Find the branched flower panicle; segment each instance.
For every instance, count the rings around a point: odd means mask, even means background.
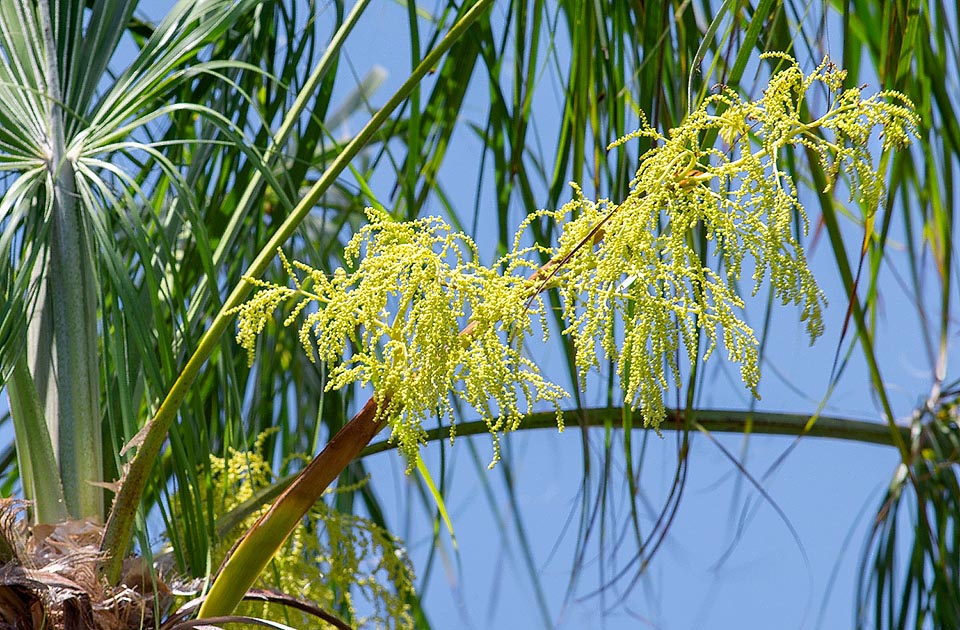
[[[847,175],[851,194],[869,214],[883,199],[882,175],[869,152],[872,134],[879,129],[883,152],[904,147],[916,133],[918,119],[906,97],[890,91],[865,99],[859,89],[842,90],[844,74],[826,61],[808,76],[788,56],[771,54],[786,62],[758,101],[745,101],[728,88],[710,97],[679,126],[664,135],[646,125],[610,146],[641,136],[653,139],[655,147],[643,155],[629,194],[620,204],[588,201],[576,187],[575,199],[559,210],[534,213],[520,227],[511,252],[490,268],[477,264],[477,249],[471,239],[434,217],[403,223],[395,222],[385,213],[368,210],[369,224],[357,232],[344,251],[347,267],[329,276],[300,263],[283,262],[294,288],[260,283],[261,291],[240,309],[238,340],[252,355],[255,340],[276,308],[291,300],[295,303],[285,326],[304,314],[299,337],[307,352],[332,366],[328,388],[340,388],[355,382],[374,386],[380,420],[389,420],[400,449],[412,462],[424,437],[422,420],[437,412],[453,421],[453,399],[472,405],[487,422],[494,437],[494,462],[500,453],[496,433],[516,428],[525,412],[540,399],[557,408],[566,392],[543,378],[536,365],[520,354],[524,338],[532,331],[531,317],[544,317],[539,292],[557,286],[564,301],[565,333],[573,336],[581,379],[604,355],[615,360],[626,400],[641,409],[646,425],[657,427],[664,418],[663,395],[670,382],[680,383],[679,352],[693,365],[699,360],[701,338],[705,337],[704,361],[721,345],[740,368],[743,382],[756,396],[759,377],[757,339],[740,316],[744,303],[736,288],[746,260],[751,267],[754,294],[767,279],[781,303],[798,305],[811,342],[823,332],[821,313],[825,300],[810,271],[793,226],[808,227],[793,180],[779,167],[782,152],[789,147],[810,149],[818,157],[832,185],[841,172]],[[521,248],[525,227],[547,215],[563,227],[556,249]],[[815,86],[827,94],[827,110],[818,118],[806,120],[808,94]],[[546,252],[551,263],[539,270],[528,260]],[[694,242],[702,236],[713,251],[699,251]]]
[[[239,309],[238,341],[252,352],[254,339],[279,304],[290,299],[298,300],[284,325],[289,325],[304,312],[299,338],[308,354],[332,366],[327,388],[338,389],[354,383],[373,385],[378,402],[378,420],[388,420],[399,448],[412,463],[424,438],[423,419],[435,412],[454,420],[452,398],[472,405],[487,422],[494,440],[494,462],[500,456],[497,433],[514,429],[536,401],[545,399],[557,409],[566,392],[542,377],[537,366],[521,354],[522,342],[532,329],[525,305],[528,288],[517,272],[530,267],[520,257],[507,256],[491,269],[474,262],[478,258],[475,244],[464,234],[452,233],[448,225],[436,216],[409,222],[394,222],[387,214],[368,209],[369,224],[360,229],[344,250],[348,270],[340,268],[330,277],[299,262],[291,266],[306,276],[302,282],[284,261],[296,287],[264,286],[257,296]],[[472,322],[469,334],[459,332],[467,321]]]
[[[759,373],[756,337],[739,315],[744,303],[734,288],[747,257],[753,261],[754,294],[767,277],[781,303],[799,305],[811,342],[824,331],[820,312],[826,301],[811,273],[792,226],[797,218],[805,233],[808,224],[792,179],[778,167],[781,151],[788,146],[812,148],[833,180],[841,169],[849,175],[851,195],[870,213],[883,199],[882,175],[873,165],[867,142],[879,127],[885,150],[904,147],[915,134],[917,119],[907,98],[889,91],[864,100],[859,89],[841,91],[843,75],[826,61],[812,74],[806,77],[792,59],[783,55],[787,68],[774,74],[760,101],[744,101],[729,88],[711,97],[666,137],[646,126],[611,146],[639,136],[652,138],[657,146],[643,155],[629,196],[618,206],[605,199],[595,203],[578,194],[559,214],[566,217],[558,253],[566,261],[562,289],[568,334],[573,334],[581,378],[598,363],[598,351],[616,360],[626,400],[641,408],[646,425],[657,427],[664,417],[663,394],[669,381],[663,365],[671,365],[673,381],[679,383],[679,366],[674,357],[682,347],[692,365],[698,360],[698,330],[706,335],[705,361],[722,341],[731,361],[740,364],[742,381],[756,395]],[[829,109],[815,121],[802,119],[808,92],[819,83],[829,94]],[[701,230],[720,262],[715,271],[694,247],[694,230]],[[703,145],[707,137],[720,137],[725,150]],[[621,342],[611,324],[616,318],[624,323]],[[604,238],[591,237],[601,224]]]

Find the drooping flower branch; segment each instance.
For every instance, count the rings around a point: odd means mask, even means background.
[[[814,150],[833,184],[840,172],[847,174],[852,197],[870,214],[882,202],[883,180],[869,153],[870,139],[879,127],[883,151],[906,147],[919,122],[910,103],[897,92],[884,92],[864,100],[859,88],[841,90],[845,74],[827,61],[806,77],[791,58],[778,54],[766,55],[786,61],[787,67],[773,75],[761,99],[747,102],[727,87],[712,97],[666,136],[647,126],[610,146],[641,136],[652,139],[656,147],[644,154],[628,197],[617,205],[605,200],[594,203],[579,195],[554,216],[560,221],[576,216],[564,225],[558,249],[564,260],[560,285],[568,334],[574,335],[581,378],[598,363],[597,349],[616,361],[626,401],[640,407],[646,425],[656,427],[663,419],[664,364],[672,365],[674,381],[679,383],[679,364],[671,359],[682,346],[691,365],[698,360],[698,330],[708,337],[703,361],[722,343],[731,361],[740,365],[742,382],[756,395],[759,373],[756,337],[739,315],[744,303],[735,289],[747,257],[752,261],[754,295],[768,278],[779,301],[799,306],[811,343],[823,332],[823,298],[792,227],[798,223],[806,233],[808,219],[798,200],[795,182],[777,165],[786,147],[806,146]],[[808,122],[803,119],[807,96],[816,85],[824,87],[830,107],[818,118]],[[716,270],[703,263],[692,238],[695,230],[701,231],[721,261]],[[615,336],[614,318],[624,322],[622,342]],[[704,139],[718,136],[723,146],[704,146]],[[592,235],[597,247],[582,247],[585,238]]]
[[[454,398],[474,407],[487,422],[494,439],[494,461],[499,457],[497,433],[515,429],[537,400],[546,400],[558,410],[565,391],[542,377],[536,364],[522,355],[521,348],[532,328],[526,307],[530,290],[521,272],[531,269],[527,250],[515,250],[490,267],[477,264],[477,247],[468,236],[454,232],[439,218],[431,217],[409,222],[394,222],[388,214],[368,209],[369,224],[360,229],[344,250],[349,271],[340,268],[330,277],[297,261],[291,264],[280,254],[293,288],[258,282],[262,290],[238,309],[240,324],[237,339],[248,351],[252,363],[255,340],[280,304],[294,299],[292,311],[283,324],[291,326],[308,307],[313,307],[301,320],[299,338],[307,354],[332,366],[327,387],[334,390],[356,383],[373,385],[377,402],[377,420],[389,420],[400,450],[413,461],[425,436],[422,421],[437,411],[453,420]],[[473,323],[468,331],[460,332],[468,320]],[[539,302],[534,310],[543,314]]]
[[[581,379],[605,356],[615,361],[626,401],[641,409],[646,426],[657,427],[664,418],[663,396],[670,380],[662,367],[669,364],[678,383],[681,368],[673,358],[681,349],[691,364],[706,359],[721,345],[740,367],[743,384],[756,395],[759,373],[756,336],[740,316],[744,303],[736,288],[746,261],[751,265],[754,294],[768,280],[781,303],[798,305],[812,343],[822,332],[825,300],[810,271],[794,226],[808,226],[793,180],[777,166],[788,146],[812,148],[833,182],[844,173],[852,196],[869,214],[883,201],[883,176],[871,158],[872,139],[878,129],[882,152],[906,147],[919,122],[908,99],[892,91],[864,99],[859,88],[842,89],[845,74],[826,61],[808,76],[787,56],[771,54],[786,62],[757,101],[745,101],[728,88],[710,97],[679,126],[665,135],[646,125],[610,147],[640,136],[654,140],[654,148],[643,155],[628,197],[619,203],[586,200],[577,187],[575,198],[559,210],[534,212],[520,227],[512,250],[490,267],[479,265],[476,244],[435,216],[401,224],[382,212],[368,211],[369,224],[357,232],[345,250],[346,265],[330,277],[306,265],[282,260],[294,287],[260,283],[260,292],[239,309],[238,341],[253,355],[256,339],[281,303],[294,301],[286,326],[301,317],[300,340],[309,354],[332,366],[327,388],[340,388],[355,382],[374,386],[378,420],[390,422],[392,437],[411,461],[423,440],[422,420],[437,411],[453,420],[453,398],[470,405],[486,420],[494,439],[494,462],[498,457],[497,432],[514,429],[538,399],[559,408],[566,392],[543,377],[537,365],[520,353],[544,307],[538,295],[548,286],[558,288]],[[554,248],[523,247],[523,234],[533,219],[550,216],[562,229]],[[808,96],[816,86],[826,97],[826,112],[807,120]],[[702,234],[714,251],[700,253],[694,245],[694,233]],[[546,251],[551,262],[540,268],[530,260]],[[701,334],[706,336],[706,350],[699,352]]]

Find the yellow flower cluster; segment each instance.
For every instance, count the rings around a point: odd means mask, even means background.
[[[844,74],[826,61],[807,77],[788,56],[770,54],[786,62],[786,68],[774,74],[761,100],[745,101],[728,88],[711,97],[666,136],[647,126],[610,146],[641,136],[653,139],[656,147],[644,154],[627,198],[621,204],[588,201],[579,194],[554,216],[563,226],[558,255],[565,261],[561,288],[569,334],[573,335],[581,377],[598,363],[598,350],[616,361],[626,401],[640,407],[646,425],[657,427],[664,417],[663,394],[669,382],[663,365],[670,365],[674,384],[680,382],[680,367],[674,358],[682,346],[691,365],[698,361],[699,333],[706,335],[707,343],[701,359],[706,360],[721,342],[731,361],[740,365],[742,382],[755,394],[759,378],[757,339],[738,314],[744,305],[735,288],[746,258],[752,259],[754,294],[768,277],[781,303],[799,305],[811,342],[823,332],[821,313],[825,300],[809,269],[794,226],[806,232],[808,222],[791,178],[778,167],[785,147],[808,147],[818,155],[832,185],[840,169],[848,174],[851,192],[867,213],[873,213],[883,197],[882,175],[872,163],[868,141],[878,127],[883,138],[882,151],[905,147],[919,122],[910,103],[900,93],[886,92],[865,100],[858,89],[841,90]],[[818,119],[804,120],[808,94],[814,86],[823,86],[829,107]],[[724,145],[719,149],[705,141],[716,136]],[[702,237],[712,252],[697,246]],[[623,322],[622,333],[611,323]]]
[[[348,610],[352,627],[411,629],[414,624],[408,602],[414,597],[414,577],[411,564],[399,541],[373,522],[354,515],[337,512],[322,500],[312,507],[308,516],[286,542],[283,550],[272,559],[271,570],[264,572],[258,586],[309,600],[324,610]],[[263,442],[268,434],[262,434],[251,452],[231,451],[227,459],[211,456],[213,497],[222,503],[219,513],[226,513],[274,482],[270,465],[263,457]],[[255,617],[280,620],[301,627],[315,627],[317,620],[309,615],[274,605],[257,603],[244,603],[238,612]],[[215,562],[229,550],[238,536],[247,530],[259,515],[254,514],[228,534],[215,552]]]
[[[289,326],[303,313],[299,337],[308,354],[332,366],[327,387],[335,390],[355,383],[372,385],[378,399],[378,418],[390,421],[393,438],[412,466],[425,433],[421,423],[429,415],[438,413],[453,420],[455,400],[471,405],[488,423],[494,442],[493,462],[499,458],[498,433],[515,429],[536,401],[545,400],[559,411],[563,389],[541,377],[538,366],[520,353],[531,327],[527,305],[528,288],[517,272],[530,266],[522,257],[508,255],[493,267],[480,266],[475,244],[463,234],[455,233],[439,218],[431,217],[409,222],[394,222],[389,215],[368,209],[369,224],[360,229],[344,250],[349,271],[340,268],[330,277],[301,263],[284,263],[296,288],[264,284],[254,298],[240,307],[238,340],[252,355],[255,339],[280,303],[293,298],[298,301],[284,324]],[[460,332],[471,321],[469,332]]]
[[[305,311],[299,336],[307,352],[332,366],[328,388],[371,383],[400,448],[412,461],[423,439],[422,421],[435,412],[453,421],[454,400],[468,403],[486,420],[494,437],[494,463],[498,457],[497,433],[516,428],[526,411],[540,399],[557,408],[566,392],[547,381],[520,350],[533,318],[544,316],[539,294],[548,287],[559,290],[581,377],[599,364],[599,354],[615,360],[626,401],[641,408],[645,423],[656,428],[664,418],[663,396],[671,381],[679,384],[682,370],[676,356],[682,351],[691,366],[721,346],[740,368],[743,382],[755,395],[759,377],[757,339],[740,316],[744,303],[736,288],[746,261],[752,271],[753,293],[768,279],[782,304],[797,304],[812,342],[824,330],[821,315],[825,300],[810,271],[796,232],[808,229],[793,180],[778,166],[787,147],[811,149],[833,182],[845,172],[852,196],[871,213],[883,199],[882,173],[872,164],[870,140],[879,128],[883,152],[904,147],[916,133],[917,117],[905,97],[891,91],[863,99],[859,89],[842,90],[844,74],[826,61],[807,77],[789,57],[773,54],[786,62],[758,101],[745,101],[728,88],[710,97],[679,126],[664,135],[646,125],[610,147],[640,136],[654,139],[654,148],[643,155],[629,194],[620,204],[587,201],[576,186],[575,199],[559,210],[534,213],[520,226],[512,251],[490,268],[478,264],[476,244],[435,217],[402,223],[374,210],[367,211],[371,222],[354,236],[344,252],[348,264],[330,277],[303,264],[284,262],[295,288],[263,284],[260,292],[240,310],[238,341],[252,353],[255,339],[280,303],[297,300],[286,326]],[[547,215],[563,227],[555,249],[521,248],[522,234],[531,221]],[[815,87],[826,96],[826,112],[808,121],[808,95]],[[547,253],[552,263],[537,273],[532,252]]]

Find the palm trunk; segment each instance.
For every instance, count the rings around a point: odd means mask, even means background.
[[[103,520],[102,489],[93,483],[102,481],[102,455],[99,396],[96,274],[89,234],[78,203],[74,167],[66,146],[60,77],[52,10],[47,0],[42,0],[39,7],[45,46],[46,77],[50,103],[48,114],[48,174],[52,196],[50,200],[51,239],[40,310],[36,313],[32,328],[40,333],[31,335],[30,341],[36,344],[30,356],[41,357],[50,351],[42,346],[53,346],[52,358],[53,382],[47,386],[55,391],[56,404],[48,403],[47,420],[50,434],[57,442],[56,448],[68,511],[75,518],[91,517]],[[52,320],[52,338],[41,328],[45,316]]]

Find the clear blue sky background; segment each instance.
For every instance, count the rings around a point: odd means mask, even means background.
[[[789,527],[714,444],[695,435],[683,501],[664,545],[642,578],[628,591],[626,579],[597,594],[597,544],[590,545],[586,564],[572,592],[568,592],[576,536],[583,465],[581,434],[574,428],[561,435],[549,430],[513,434],[504,440],[504,456],[514,480],[519,513],[513,513],[503,482],[508,466],[485,471],[491,453],[488,437],[474,438],[479,467],[465,438],[451,448],[434,442],[423,454],[438,479],[441,451],[445,451],[449,506],[458,542],[455,551],[447,537],[423,593],[434,628],[543,628],[544,622],[515,530],[518,518],[527,532],[530,556],[543,589],[553,628],[738,628],[743,629],[845,627],[852,625],[857,565],[872,516],[899,460],[892,448],[805,438],[762,485],[789,521]],[[808,256],[830,301],[823,340],[809,348],[795,309],[778,309],[771,327],[758,409],[793,412],[813,412],[824,395],[846,304],[825,241]],[[933,378],[905,295],[885,270],[878,341],[885,378],[899,394],[893,403],[902,420],[926,396]],[[398,3],[377,0],[349,41],[334,104],[356,84],[351,72],[361,77],[375,65],[386,68],[389,78],[372,101],[382,103],[410,71],[405,8]],[[377,491],[398,534],[405,538],[417,571],[424,572],[433,529],[396,453],[369,457]],[[455,206],[470,214],[474,201],[480,145],[463,124],[454,140],[440,179]],[[651,435],[640,485],[644,528],[650,528],[670,486],[676,458],[676,438],[668,432],[662,440]],[[881,422],[861,360],[856,352],[825,413]],[[758,479],[791,444],[789,438],[719,436],[720,443],[733,453],[743,453],[745,467]],[[719,352],[708,365],[716,385],[702,397],[702,407],[745,409],[752,403]],[[536,101],[536,123],[542,131],[553,127],[560,103],[546,69]],[[463,107],[462,118],[482,122],[485,118],[486,85],[474,76],[473,96]],[[610,517],[625,522],[627,494],[623,486],[610,489],[618,499]],[[556,364],[556,349],[532,346],[531,355],[545,365]],[[605,440],[601,430],[589,434],[595,465]],[[857,248],[861,234],[853,223],[846,225],[850,252]],[[633,559],[634,546],[628,543],[615,560],[621,567]],[[373,182],[388,207],[392,181]],[[482,249],[492,255],[493,242],[483,231],[476,235]],[[142,7],[155,19],[169,3],[165,2]],[[480,207],[493,205],[488,176]],[[361,115],[348,122],[345,131],[356,131],[365,118]],[[587,391],[586,401],[599,405],[599,394]],[[486,497],[484,483],[494,490],[493,507]],[[328,8],[321,13],[320,23],[333,19]],[[554,139],[542,136],[546,155]],[[833,51],[839,56],[841,41],[833,39]],[[755,323],[762,310],[747,310]],[[522,216],[517,202],[515,224]],[[617,544],[607,540],[606,552]]]

